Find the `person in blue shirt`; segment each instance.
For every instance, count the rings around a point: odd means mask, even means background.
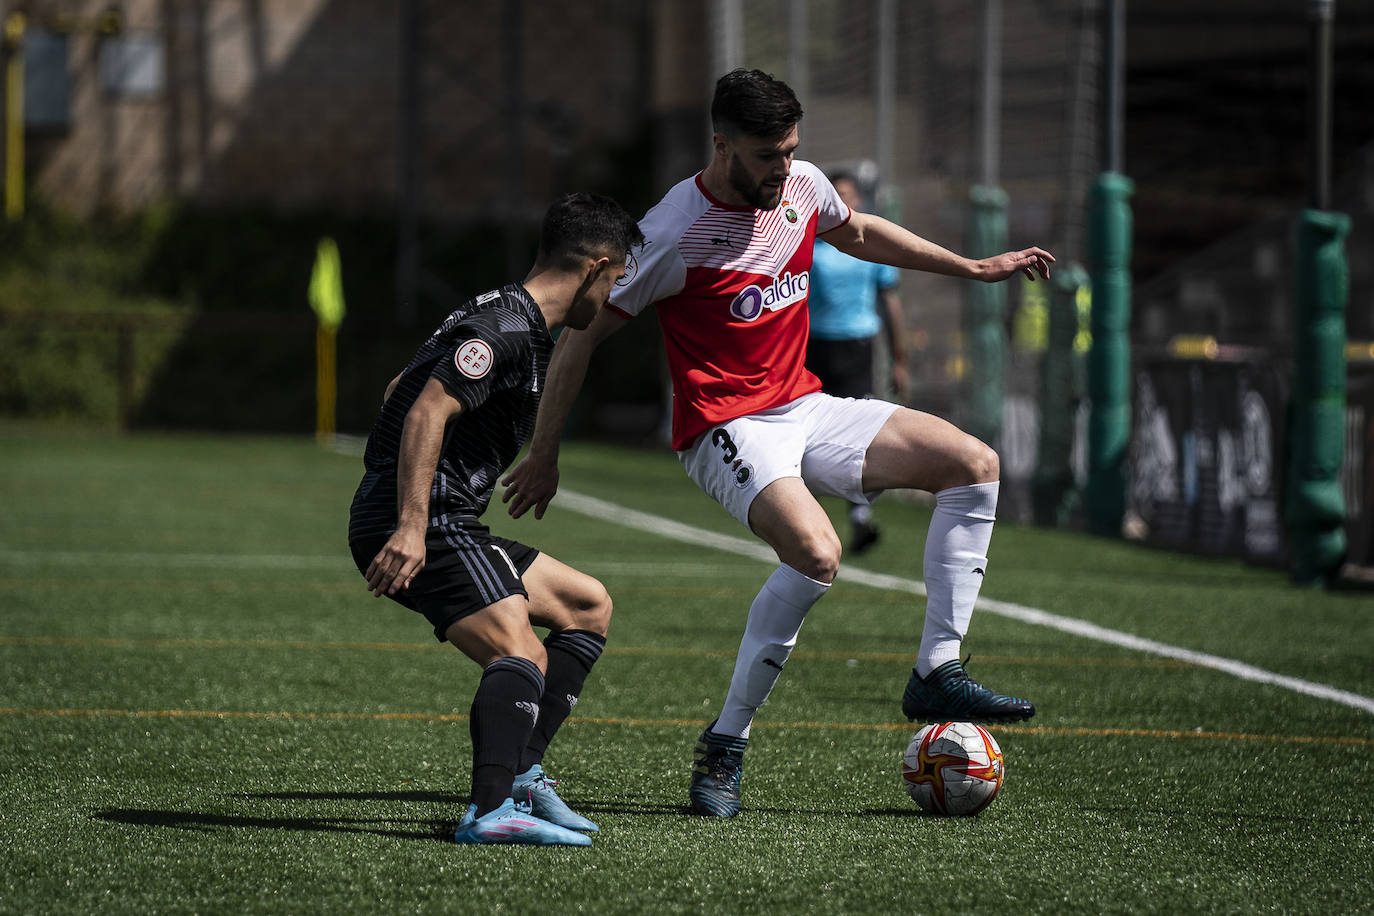
[[[890,355],[890,385],[898,399],[904,399],[908,387],[901,305],[897,292],[898,271],[891,266],[856,259],[817,238],[809,283],[810,336],[805,366],[820,379],[824,391],[838,397],[867,398],[875,395],[875,344],[879,333],[884,331]],[[851,537],[848,550],[857,556],[875,544],[880,536],[868,504],[852,504],[849,511]],[[836,172],[829,176],[838,194],[853,211],[861,211],[863,203],[856,178],[847,172]]]

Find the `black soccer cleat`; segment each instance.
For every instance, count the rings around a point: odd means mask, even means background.
[[[865,552],[879,541],[881,533],[877,526],[869,522],[863,522],[853,524],[851,540],[848,546],[848,552],[856,556]]]
[[[689,792],[692,813],[702,816],[728,818],[737,815],[740,810],[740,788],[743,755],[748,739],[716,735],[709,725],[700,735],[694,747],[693,768]]]
[[[960,721],[983,723],[1003,723],[1030,719],[1036,711],[1029,700],[1001,695],[981,685],[969,676],[962,663],[955,659],[941,665],[922,680],[914,667],[903,696],[902,710],[909,720],[933,722]]]

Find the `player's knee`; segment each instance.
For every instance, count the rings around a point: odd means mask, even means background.
[[[794,562],[788,563],[796,570],[809,578],[825,583],[833,581],[838,572],[842,549],[839,537],[832,529],[814,533],[804,537]]]
[[[579,604],[574,613],[577,628],[595,633],[604,637],[608,631],[613,609],[612,599],[602,583],[592,578],[591,585],[579,599]]]
[[[474,615],[455,622],[445,633],[445,638],[457,648],[483,667],[503,657],[527,658],[543,671],[547,671],[547,654],[545,648],[530,626],[528,618],[516,619],[505,615],[488,613],[484,615]]]
[[[1000,479],[1000,459],[996,451],[975,437],[967,436],[960,456],[961,460],[960,474],[963,479],[952,485],[968,485],[994,482]]]
[[[542,673],[547,673],[548,667],[547,651],[541,641],[536,637],[532,643],[527,643],[519,653],[520,656],[528,659],[534,663]]]
[[[595,633],[604,637],[608,630],[613,608],[612,599],[603,584],[591,576],[578,576],[574,583],[558,592],[547,616],[537,621],[553,630],[580,630]]]

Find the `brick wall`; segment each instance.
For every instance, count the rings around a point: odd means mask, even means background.
[[[123,35],[106,38],[86,28],[108,7],[104,0],[47,0],[29,5],[31,25],[68,33],[71,120],[68,131],[28,137],[29,174],[44,196],[77,213],[138,207],[171,193],[211,201],[370,210],[390,208],[396,196],[399,140],[402,4],[355,0],[130,0],[121,5]],[[513,57],[523,80],[519,158],[520,192],[530,209],[541,210],[561,175],[587,172],[570,166],[571,150],[624,142],[639,121],[647,88],[639,73],[644,16],[643,5],[614,0],[579,3],[530,0],[521,5],[518,46],[504,42],[501,0],[473,0],[461,4],[430,0],[416,4],[424,32],[419,46],[422,98],[421,170],[424,207],[434,215],[453,220],[510,208],[507,66]],[[165,90],[154,97],[118,96],[102,90],[99,66],[102,44],[135,36],[157,41],[164,53]]]

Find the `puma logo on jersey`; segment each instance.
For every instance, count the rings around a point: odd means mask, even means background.
[[[809,286],[809,272],[805,271],[798,274],[786,273],[766,287],[751,285],[742,290],[730,304],[730,314],[741,320],[751,322],[757,319],[763,310],[776,311],[806,299]]]

